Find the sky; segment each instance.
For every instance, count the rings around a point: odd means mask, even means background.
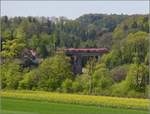
[[[149,12],[149,1],[1,1],[1,16],[2,16],[6,15],[11,17],[18,16],[44,16],[49,17],[56,16],[54,17],[64,16],[70,19],[74,19],[84,14],[94,13],[113,14],[129,14],[127,15],[136,14],[148,14]]]

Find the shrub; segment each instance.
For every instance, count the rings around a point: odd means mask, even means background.
[[[111,89],[112,93],[112,95],[119,96],[137,97],[147,97],[147,94],[145,93],[146,89],[146,77],[148,77],[148,70],[147,66],[146,66],[142,64],[131,64],[130,67],[129,71],[128,71],[126,79],[117,84],[113,85]]]
[[[72,76],[70,64],[68,58],[67,58],[63,55],[56,55],[56,56],[49,58],[45,59],[39,66],[37,69],[33,70],[26,74],[25,75],[22,81],[20,81],[20,88],[25,89],[35,89],[49,91],[54,91],[58,89],[56,88],[60,88],[64,80],[65,81],[67,79],[72,79]]]
[[[89,83],[89,78],[88,74],[84,73],[86,74],[83,74],[76,76],[76,78],[73,83],[72,86],[72,88],[74,92],[78,92],[86,94],[90,93],[89,92],[89,86],[90,88]]]
[[[122,61],[120,55],[121,57],[121,54],[119,50],[112,50],[111,52],[103,56],[102,57],[101,59],[102,63],[105,63],[107,67],[107,68],[111,69],[116,66],[120,65]]]
[[[121,97],[127,96],[127,91],[128,93],[129,89],[125,80],[123,81],[119,82],[121,83],[117,83],[113,85],[112,84],[111,91],[111,95],[114,96],[123,96]]]
[[[72,83],[72,86],[73,92],[79,92],[83,91],[83,88],[81,84],[79,83],[81,82],[75,81]]]
[[[148,69],[148,67],[146,65],[142,64],[131,64],[130,66],[130,70],[128,72],[126,80],[128,84],[131,89],[134,89],[138,91],[145,91],[146,83],[149,76]]]
[[[36,88],[37,88],[39,79],[38,74],[40,74],[36,71],[38,70],[33,70],[25,74],[23,78],[19,83],[19,89],[25,89],[32,90]]]
[[[68,79],[67,79],[62,83],[62,87],[64,92],[68,92],[68,93],[72,92],[72,80]]]
[[[101,69],[96,70],[93,75],[93,88],[95,93],[96,91],[95,95],[96,94],[98,93],[96,92],[101,92],[98,94],[102,94],[104,93],[100,90],[104,90],[109,88],[110,86],[111,88],[112,83],[113,85],[112,79],[110,75],[110,73],[108,69],[104,68],[99,68]],[[100,91],[98,91],[99,88]]]
[[[22,74],[20,70],[20,67],[18,63],[14,61],[10,61],[7,63],[2,64],[1,68],[0,69],[1,74],[2,88],[11,89],[17,89],[19,84],[19,82],[22,78]]]

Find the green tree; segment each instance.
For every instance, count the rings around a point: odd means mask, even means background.
[[[133,62],[134,62],[134,60],[135,56],[138,60],[139,59],[140,62],[144,62],[146,54],[147,54],[148,50],[148,34],[144,32],[139,31],[139,32],[133,34],[129,34],[124,44],[123,45],[123,50],[122,50],[124,54],[123,57],[124,55],[124,61],[126,61],[126,63]]]
[[[24,74],[23,79],[19,81],[19,87],[17,88],[21,89],[34,90],[36,90],[38,86],[39,79],[39,75],[37,74],[39,74],[38,70],[34,69],[35,70],[31,70],[30,72]]]
[[[11,39],[7,39],[2,42],[2,51],[0,53],[1,57],[6,58],[13,58],[19,56],[19,55],[23,48],[25,48],[26,44],[25,39],[25,34],[23,30],[17,29],[16,33],[15,38]]]
[[[45,58],[46,57],[50,55],[51,56],[52,54],[53,56],[56,50],[56,39],[55,34],[49,35],[45,33],[42,33],[39,37],[35,36],[32,37],[30,45],[31,47],[35,48],[40,56]]]
[[[132,89],[134,89],[138,91],[145,91],[145,89],[148,77],[149,77],[148,70],[148,66],[146,66],[143,64],[132,64],[130,67],[129,71],[127,75],[126,82],[127,80],[128,86]]]
[[[36,70],[32,71],[31,71],[25,75],[23,80],[20,83],[20,87],[23,88],[29,89],[34,88],[34,89],[50,91],[54,91],[61,88],[62,83],[67,79],[72,79],[72,74],[70,64],[68,58],[67,58],[63,55],[56,55],[53,57],[51,57],[43,60],[43,61]]]
[[[118,50],[115,49],[113,50],[109,53],[105,55],[102,56],[101,61],[101,62],[106,64],[107,68],[112,69],[114,67],[122,64],[122,53]]]
[[[96,64],[96,58],[94,57],[90,57],[87,64],[88,73],[89,81],[89,94],[93,93],[92,92],[93,86],[93,76],[92,76],[95,70]]]
[[[18,63],[11,61],[9,61],[9,62],[2,65],[0,70],[1,72],[1,77],[2,85],[2,89],[5,89],[3,88],[8,89],[17,89],[19,84],[19,82],[22,78],[22,72],[20,72],[20,67]]]
[[[106,91],[110,88],[113,83],[112,78],[111,78],[109,70],[106,68],[101,68],[99,69],[98,69],[94,72],[93,77],[93,83],[94,87],[93,88],[93,92],[96,94],[108,94]]]
[[[119,83],[113,85],[111,89],[112,93],[112,95],[119,96],[124,96],[128,97],[126,96],[133,97],[146,97],[149,95],[147,94],[146,93],[147,89],[146,87],[148,83],[147,83],[149,79],[148,68],[149,67],[143,64],[130,64],[129,70],[128,70],[127,74],[126,79],[122,81]]]

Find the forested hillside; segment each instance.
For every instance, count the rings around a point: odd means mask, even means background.
[[[148,31],[149,33],[148,15],[117,15],[95,14],[86,14],[74,20],[70,20],[64,17],[54,18],[56,17],[15,17],[11,18],[6,16],[1,17],[1,49],[0,56],[1,54],[1,71],[2,89],[20,89],[39,90],[50,91],[65,92],[87,94],[133,97],[148,97],[148,89],[149,74],[148,63],[149,57],[148,52],[149,38]],[[90,48],[105,47],[109,49],[109,53],[102,56],[99,62],[89,61],[85,67],[86,71],[80,75],[74,76],[71,70],[70,59],[63,54],[58,54],[57,50],[61,48],[73,48],[71,47],[78,48],[82,47],[85,48]],[[95,62],[92,68],[89,66]]]

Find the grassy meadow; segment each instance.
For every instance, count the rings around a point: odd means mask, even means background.
[[[124,98],[100,96],[78,95],[74,94],[52,93],[48,92],[34,91],[3,91],[2,93],[1,91],[2,114],[115,114],[128,114],[148,114],[149,99],[146,99]]]
[[[11,98],[2,98],[2,113],[0,114],[115,114],[148,114],[148,111],[133,110],[129,109],[117,108],[104,107],[96,106],[87,106],[71,104],[58,103],[54,103],[43,101],[38,101],[26,100]]]

